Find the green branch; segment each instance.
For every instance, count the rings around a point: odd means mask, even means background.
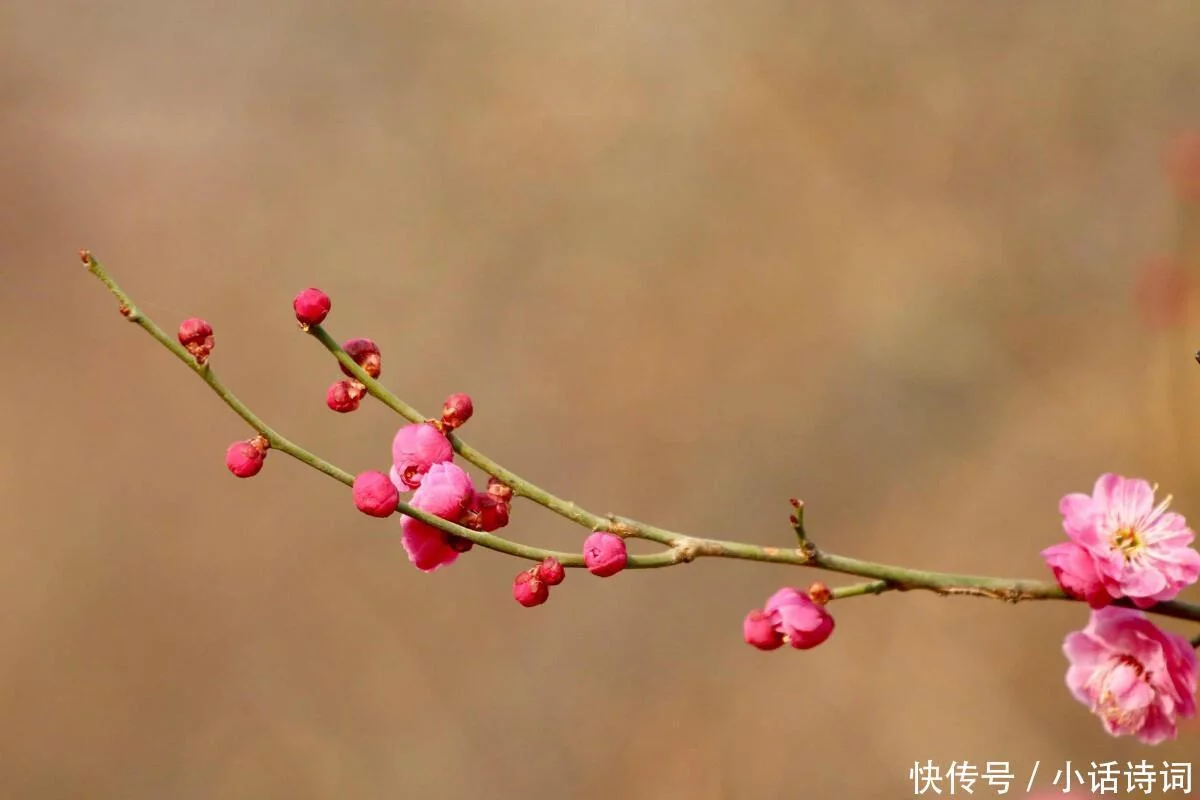
[[[725,558],[808,567],[871,579],[863,583],[832,589],[832,598],[839,599],[897,591],[924,590],[943,595],[962,595],[995,599],[1013,603],[1026,600],[1073,600],[1056,583],[919,570],[867,561],[823,552],[809,541],[803,530],[802,505],[796,504],[798,547],[782,548],[691,536],[615,515],[598,515],[559,497],[508,470],[451,433],[447,437],[460,457],[511,487],[515,496],[524,497],[591,531],[606,530],[625,537],[647,539],[667,546],[666,550],[647,555],[630,555],[627,567],[638,569],[668,567],[702,558]],[[143,314],[88,251],[80,252],[86,266],[117,299],[123,316],[140,326],[202,378],[217,395],[274,448],[351,487],[355,476],[306,450],[268,426],[218,380],[208,362],[198,363],[186,349]],[[582,555],[527,546],[489,533],[477,532],[401,503],[396,510],[445,532],[467,539],[484,548],[535,562],[551,556],[570,568],[584,567]],[[320,325],[312,325],[307,329],[370,393],[409,422],[419,423],[428,419],[365,372]],[[1171,600],[1146,610],[1151,613],[1200,622],[1200,605]],[[1126,599],[1113,604],[1131,608]]]

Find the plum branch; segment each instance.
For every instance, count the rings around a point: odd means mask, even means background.
[[[803,567],[865,578],[870,580],[829,590],[831,600],[899,591],[923,590],[946,596],[974,596],[1013,603],[1029,600],[1078,601],[1054,582],[928,571],[874,562],[825,552],[809,539],[803,523],[803,505],[794,500],[795,514],[792,519],[797,546],[779,547],[688,535],[613,514],[597,514],[562,498],[513,472],[465,442],[459,435],[450,430],[445,435],[459,456],[512,489],[514,497],[523,497],[592,532],[605,531],[623,538],[643,539],[665,546],[657,553],[628,556],[627,567],[637,569],[670,567],[702,558],[736,559]],[[198,375],[212,391],[259,435],[262,448],[280,451],[350,487],[354,482],[354,475],[305,449],[266,424],[219,380],[207,358],[197,357],[144,314],[88,250],[79,253],[88,270],[100,280],[117,300],[122,315],[145,331]],[[400,501],[395,511],[487,549],[529,561],[554,558],[567,568],[585,567],[585,559],[577,552],[561,552],[527,545],[446,520]],[[372,396],[411,423],[430,421],[365,371],[320,324],[300,326],[329,351],[337,361]],[[1169,600],[1144,610],[1163,616],[1200,622],[1200,604]],[[1125,598],[1112,605],[1133,607]]]

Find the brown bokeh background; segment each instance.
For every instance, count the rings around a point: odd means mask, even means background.
[[[216,370],[279,430],[351,471],[386,467],[397,419],[375,402],[346,417],[327,411],[322,395],[338,373],[322,349],[296,332],[289,301],[300,288],[318,284],[335,298],[330,331],[381,342],[386,382],[428,413],[451,391],[471,391],[478,411],[463,435],[507,465],[575,502],[693,533],[787,544],[787,497],[803,496],[816,539],[831,551],[930,568],[1045,577],[1038,550],[1061,537],[1056,501],[1108,470],[1159,480],[1185,513],[1200,516],[1200,489],[1175,457],[1200,450],[1169,425],[1166,369],[1200,399],[1189,337],[1167,340],[1140,324],[1130,299],[1137,263],[1170,243],[1173,212],[1159,172],[1163,141],[1200,117],[1200,7],[1194,3],[728,2],[183,2],[17,3],[0,5],[0,253],[4,375],[0,423],[0,796],[7,798],[908,798],[913,761],[1011,761],[1022,785],[1037,760],[1043,790],[1065,762],[1194,760],[1200,726],[1159,749],[1113,738],[1065,691],[1061,638],[1087,618],[1076,604],[1004,604],[913,593],[837,604],[837,634],[814,652],[757,653],[740,641],[741,616],[780,586],[816,576],[765,565],[714,561],[603,580],[573,572],[543,608],[523,610],[509,596],[518,562],[481,550],[430,576],[408,565],[395,525],[355,513],[346,488],[277,453],[254,481],[234,481],[221,463],[226,444],[250,432],[200,381],[117,313],[111,297],[77,265],[76,248],[91,247],[148,313],[171,331],[183,316],[204,315],[217,330]],[[508,533],[527,541],[574,550],[584,534],[536,507],[518,506]]]

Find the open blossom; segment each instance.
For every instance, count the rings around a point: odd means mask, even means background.
[[[468,474],[455,464],[447,462],[435,464],[429,467],[420,485],[412,496],[410,504],[417,509],[449,521],[458,522],[474,494],[474,488]],[[444,532],[413,517],[405,515],[401,520],[402,542],[411,562],[420,570],[429,572],[454,562],[461,553],[469,549],[470,541]]]
[[[1073,696],[1100,717],[1106,730],[1113,736],[1134,735],[1147,744],[1155,744],[1176,737],[1178,719],[1196,715],[1197,667],[1196,654],[1187,639],[1160,629],[1140,611],[1111,606],[1092,611],[1088,627],[1065,637],[1064,652],[1071,663],[1065,680]]]
[[[1167,511],[1170,497],[1155,506],[1154,489],[1145,481],[1106,474],[1097,479],[1092,496],[1077,493],[1065,496],[1060,504],[1064,528],[1069,538],[1091,556],[1097,575],[1111,598],[1127,597],[1140,608],[1147,608],[1158,602],[1174,599],[1183,588],[1200,579],[1200,554],[1191,545],[1195,537],[1182,515]],[[1055,555],[1062,569],[1063,556],[1061,552]],[[1079,564],[1078,558],[1073,556],[1072,563]]]
[[[432,465],[451,461],[453,457],[453,449],[448,439],[431,423],[417,423],[403,426],[395,435],[392,446],[393,465],[389,475],[400,491],[408,491],[421,486],[422,478]]]

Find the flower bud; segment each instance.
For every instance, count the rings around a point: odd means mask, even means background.
[[[236,476],[240,478],[247,478],[255,476],[261,471],[269,446],[264,438],[260,436],[252,440],[235,442],[227,448],[225,463],[228,469]]]
[[[549,596],[549,586],[532,572],[527,570],[520,573],[516,576],[513,586],[513,596],[522,606],[532,607],[545,603]]]
[[[1041,554],[1047,565],[1052,571],[1060,587],[1073,598],[1086,601],[1092,609],[1102,608],[1110,604],[1114,599],[1105,586],[1092,557],[1085,548],[1073,541],[1065,541],[1042,550]]]
[[[444,403],[441,420],[444,427],[448,430],[453,430],[465,424],[473,414],[473,403],[469,395],[462,393],[457,393],[449,396]]]
[[[555,586],[561,584],[565,578],[565,570],[563,566],[556,558],[549,556],[542,561],[536,568],[536,574],[539,579],[549,586]]]
[[[583,552],[586,567],[593,574],[600,577],[609,577],[623,570],[627,563],[627,551],[625,542],[621,537],[606,531],[597,531],[588,536],[584,543]]]
[[[832,593],[828,586],[822,581],[816,581],[809,587],[808,594],[812,601],[819,606],[826,606],[833,598]]]
[[[199,318],[190,318],[185,320],[180,324],[178,332],[178,340],[199,364],[204,364],[214,348],[213,329],[207,321]]]
[[[761,650],[767,651],[776,650],[784,644],[783,634],[777,631],[774,623],[769,615],[762,610],[754,609],[746,617],[743,624],[743,632],[744,640],[749,644]]]
[[[365,393],[365,387],[356,381],[350,380],[339,380],[331,385],[327,391],[326,404],[332,410],[339,413],[348,413],[359,409],[361,399]]]
[[[367,471],[356,476],[353,485],[353,494],[356,507],[367,515],[384,518],[390,516],[396,510],[400,495],[388,476],[379,471]]]
[[[365,372],[371,377],[377,379],[381,373],[381,354],[378,346],[373,340],[366,338],[357,338],[349,340],[342,344],[343,351]],[[347,377],[354,378],[353,374],[344,366],[339,364],[342,371]]]
[[[487,492],[502,502],[508,503],[511,499],[513,495],[513,489],[494,476],[489,478],[487,486]]]
[[[453,534],[446,534],[445,539],[446,545],[455,552],[460,554],[468,552],[474,547],[474,542],[464,537]]]
[[[474,530],[486,532],[494,531],[506,526],[509,521],[509,505],[486,492],[475,492],[469,502],[459,523]]]
[[[331,309],[331,300],[324,292],[315,288],[307,288],[294,298],[293,305],[297,320],[304,326],[317,325],[324,321]]]

